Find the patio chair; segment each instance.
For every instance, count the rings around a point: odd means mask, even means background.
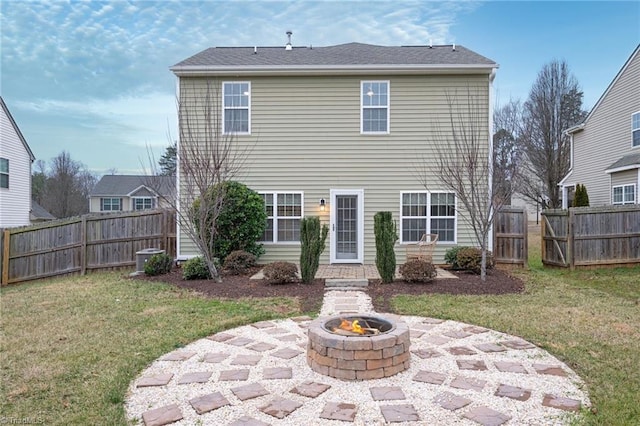
[[[412,243],[407,245],[406,250],[406,261],[417,259],[425,260],[429,262],[433,262],[433,253],[436,243],[438,239],[438,234],[423,234],[420,240],[416,243]]]

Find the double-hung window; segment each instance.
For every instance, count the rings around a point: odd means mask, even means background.
[[[614,186],[613,189],[613,205],[635,204],[636,193],[635,195],[636,186],[633,183],[628,185]]]
[[[8,189],[9,187],[9,160],[5,158],[0,158],[0,188],[4,188]]]
[[[101,211],[121,211],[122,209],[122,199],[120,198],[101,198]]]
[[[133,197],[134,203],[134,210],[140,210],[153,209],[154,207],[154,201],[152,197],[135,197],[134,199]]]
[[[361,81],[361,133],[372,134],[385,134],[389,133],[389,87],[390,85],[388,81]]]
[[[447,192],[403,192],[401,195],[401,243],[407,243],[416,242],[420,240],[423,234],[428,233],[438,234],[438,240],[446,242],[456,242],[456,221],[455,194]]]
[[[300,242],[300,222],[303,215],[303,194],[300,192],[290,192],[284,193],[274,192],[272,193],[260,193],[264,200],[267,217],[267,225],[261,241],[266,243],[289,242]]]
[[[223,82],[223,134],[250,134],[250,82]]]
[[[635,112],[637,113],[632,114],[632,146],[635,147],[640,147],[640,112]]]

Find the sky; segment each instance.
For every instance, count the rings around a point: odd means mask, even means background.
[[[440,2],[391,0],[277,1],[124,1],[22,1],[0,0],[0,93],[37,159],[47,162],[64,150],[99,176],[106,174],[143,174],[150,171],[150,154],[156,161],[177,136],[175,91],[176,79],[169,67],[207,48],[217,46],[285,46],[287,29],[292,31],[293,46],[326,46],[352,42],[386,45],[460,44],[500,64],[494,84],[496,104],[503,105],[511,99],[525,101],[540,69],[554,59],[566,61],[584,92],[584,109],[591,109],[640,42],[640,1],[611,2],[490,1]]]

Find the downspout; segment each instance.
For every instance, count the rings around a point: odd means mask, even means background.
[[[489,188],[488,194],[490,205],[491,207],[493,204],[492,196],[493,190],[493,135],[494,128],[493,128],[494,90],[493,82],[496,75],[496,68],[493,68],[489,77],[489,102],[488,127],[489,131],[488,140],[488,157],[490,176],[488,176],[489,181],[488,190]],[[488,239],[488,250],[493,251],[493,231],[494,229],[493,220],[492,220],[489,228],[487,237]],[[495,217],[495,212],[489,212],[493,215],[489,217]]]
[[[180,145],[181,141],[180,112],[180,105],[181,101],[180,92],[180,77],[177,77],[176,84],[176,94],[178,101],[177,106],[178,110],[176,115],[177,119],[177,125],[176,154],[176,179],[175,183],[176,187],[175,194],[176,198],[175,202],[176,208],[176,261],[182,260],[181,249],[181,229],[180,222],[181,224],[180,216],[181,218],[180,210],[181,206],[180,183]]]

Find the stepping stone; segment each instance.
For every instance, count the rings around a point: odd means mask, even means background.
[[[212,363],[217,363],[221,362],[230,356],[228,355],[230,354],[222,353],[206,353],[203,358],[203,362]]]
[[[434,324],[434,325],[443,323],[444,321],[444,320],[433,318],[424,318],[422,321],[422,323],[427,324]]]
[[[452,354],[455,355],[475,355],[477,352],[467,347],[459,346],[455,347],[451,347],[446,349]]]
[[[409,404],[403,404],[399,405],[392,405],[380,406],[380,409],[384,418],[386,422],[404,422],[417,421],[420,419],[418,414],[413,405]]]
[[[371,395],[374,401],[389,400],[402,400],[406,398],[400,387],[390,386],[384,387],[374,387],[370,388]]]
[[[450,386],[455,388],[467,390],[481,391],[484,387],[486,385],[486,381],[482,380],[476,380],[459,376],[451,382]]]
[[[411,352],[421,358],[424,359],[434,358],[443,356],[443,354],[433,349],[419,349],[417,350],[412,350]]]
[[[425,332],[420,330],[410,329],[410,337],[413,338],[419,338],[425,334]]]
[[[269,380],[270,379],[292,379],[292,367],[274,367],[272,368],[265,368],[263,372],[263,379]]]
[[[521,401],[525,401],[529,399],[531,395],[531,390],[504,384],[500,384],[498,388],[495,393],[496,396],[505,397]]]
[[[299,394],[300,395],[312,398],[316,398],[318,396],[323,393],[331,387],[330,385],[309,381],[305,381],[292,389],[290,392]]]
[[[242,337],[236,337],[236,338],[225,341],[226,344],[229,344],[235,346],[242,347],[240,346],[245,346],[255,341],[253,340],[248,338]]]
[[[452,411],[459,409],[466,406],[472,402],[472,400],[454,394],[449,392],[445,392],[436,396],[433,401],[440,406],[445,409]]]
[[[137,383],[136,387],[140,388],[141,387],[164,386],[172,379],[173,375],[172,373],[164,373],[155,375],[141,378]]]
[[[189,402],[194,409],[200,415],[205,413],[219,408],[223,406],[230,405],[229,401],[219,392],[209,394],[205,395],[189,400]]]
[[[266,414],[270,415],[279,419],[283,419],[289,415],[298,408],[304,404],[291,400],[283,398],[278,396],[273,399],[270,403],[265,406],[259,409]]]
[[[468,370],[483,371],[487,370],[487,367],[483,360],[456,360],[459,369],[464,370]]]
[[[450,337],[456,339],[460,339],[468,337],[472,335],[471,333],[468,333],[464,331],[458,330],[454,330],[442,334],[445,336]]]
[[[442,373],[434,372],[424,370],[420,370],[414,377],[413,380],[415,381],[433,384],[440,385],[447,379],[447,375]]]
[[[207,337],[207,339],[217,342],[224,342],[229,340],[235,337],[236,336],[226,333],[217,333],[215,334]]]
[[[181,377],[177,383],[178,384],[204,383],[208,381],[212,374],[212,372],[193,372],[185,374]]]
[[[254,328],[261,329],[274,327],[277,325],[276,324],[270,321],[262,321],[255,323],[251,324]]]
[[[183,418],[182,413],[179,407],[175,403],[167,406],[157,408],[146,412],[142,414],[143,419],[145,426],[161,426],[175,422],[180,420]]]
[[[289,333],[289,330],[285,329],[286,328],[276,327],[278,328],[273,328],[264,330],[264,332],[271,335],[278,334],[282,334]]]
[[[429,343],[437,345],[442,345],[446,343],[450,342],[451,339],[445,337],[437,336],[429,336],[423,339],[423,340]]]
[[[286,348],[274,352],[269,355],[283,359],[291,359],[297,356],[303,352],[295,350],[294,349]]]
[[[238,355],[232,360],[230,364],[233,365],[247,365],[254,366],[259,363],[263,356],[259,355]]]
[[[297,322],[311,321],[312,319],[311,317],[307,316],[296,316],[298,317],[294,317],[290,318],[292,321]]]
[[[542,405],[548,407],[555,408],[567,411],[579,411],[581,406],[581,401],[569,398],[556,396],[551,394],[545,394],[543,400]]]
[[[284,342],[292,342],[298,340],[300,337],[298,335],[294,334],[287,334],[289,335],[277,336],[276,339],[277,339]]]
[[[242,401],[255,398],[269,394],[269,393],[260,383],[256,383],[249,384],[237,387],[231,389],[235,396]]]
[[[249,369],[240,369],[238,370],[229,370],[221,371],[219,378],[219,381],[244,381],[248,379],[249,373]]]
[[[346,403],[338,402],[327,402],[324,407],[319,417],[330,420],[337,420],[350,422],[354,422],[355,417],[357,413],[357,408],[355,404]]]
[[[502,372],[521,373],[528,373],[526,369],[520,364],[516,362],[501,361],[497,361],[493,363],[497,369]]]
[[[527,349],[534,349],[537,347],[536,346],[527,341],[521,340],[517,339],[519,340],[512,340],[500,342],[500,344],[509,348],[514,349],[522,350]]]
[[[271,344],[263,342],[262,342],[247,346],[247,348],[258,352],[264,352],[272,349],[276,347],[276,345]]]
[[[510,420],[511,416],[501,413],[492,409],[488,407],[481,406],[472,409],[462,416],[466,418],[476,422],[484,426],[498,426],[503,424]]]
[[[489,331],[490,330],[482,327],[476,326],[471,325],[473,326],[467,326],[462,329],[464,331],[473,334],[479,334],[484,333]]]
[[[480,344],[474,345],[476,348],[484,352],[489,353],[502,352],[507,350],[503,347],[499,345],[492,343],[482,343],[484,344]]]
[[[159,359],[162,361],[184,361],[189,359],[195,355],[196,355],[196,352],[172,352]]]
[[[558,365],[537,364],[533,364],[533,368],[538,374],[553,375],[562,377],[566,377],[566,372]]]
[[[411,326],[412,328],[417,330],[428,331],[434,328],[434,325],[421,323],[419,323]]]
[[[248,416],[243,416],[231,423],[227,426],[270,426],[269,424],[250,417]]]

